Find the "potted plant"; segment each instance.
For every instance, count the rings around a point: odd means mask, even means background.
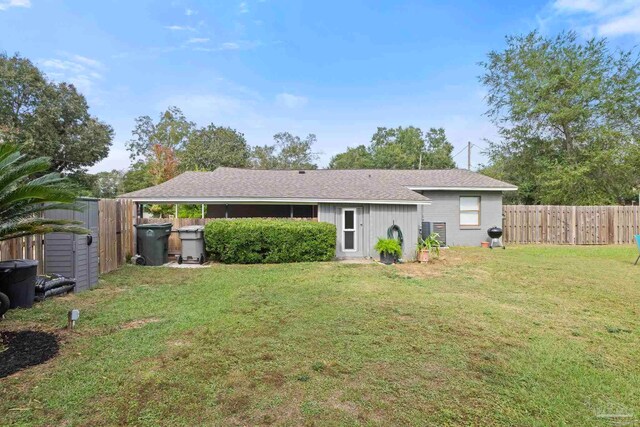
[[[440,244],[439,237],[438,233],[432,233],[425,239],[420,237],[417,245],[417,249],[418,261],[422,263],[428,262],[431,254],[438,258],[440,251]]]
[[[378,241],[374,247],[374,249],[380,253],[380,261],[384,264],[389,265],[393,263],[402,256],[402,249],[400,244],[397,239],[389,238],[385,239],[383,238],[379,238]]]

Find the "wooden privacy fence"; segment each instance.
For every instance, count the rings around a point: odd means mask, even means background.
[[[135,204],[129,200],[102,199],[98,203],[98,228],[97,232],[99,239],[99,273],[105,273],[115,270],[124,264],[128,255],[135,254],[134,230]],[[44,261],[44,250],[45,240],[43,236],[36,235],[0,242],[0,260],[17,259],[30,259],[39,260],[38,273],[42,274],[47,271]]]
[[[533,243],[581,245],[624,244],[634,243],[634,234],[640,234],[640,208],[636,206],[562,206],[540,205],[503,205],[503,216],[504,242],[525,244]]]
[[[135,205],[131,200],[123,199],[102,199],[98,202],[99,220],[99,270],[101,274],[109,272],[114,270],[125,264],[128,258],[135,254],[134,227],[135,209]]]

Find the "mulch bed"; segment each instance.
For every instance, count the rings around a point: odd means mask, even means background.
[[[27,331],[7,332],[0,332],[0,378],[6,377],[25,368],[43,363],[56,355],[59,349],[58,341],[55,335],[46,332],[26,330]]]

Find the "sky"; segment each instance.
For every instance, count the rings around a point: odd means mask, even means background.
[[[87,98],[91,114],[115,128],[115,138],[109,157],[89,169],[93,172],[127,168],[130,162],[124,144],[130,139],[136,117],[148,115],[155,119],[169,106],[177,106],[197,125],[231,126],[244,134],[250,145],[271,144],[274,133],[287,131],[300,136],[315,133],[321,168],[327,166],[331,157],[349,147],[368,143],[378,126],[444,127],[454,149],[459,167],[466,167],[466,142],[472,142],[472,168],[487,161],[482,152],[488,140],[496,140],[497,131],[486,116],[485,90],[478,81],[487,52],[504,49],[506,36],[537,30],[546,35],[572,29],[582,37],[608,37],[613,48],[629,49],[640,42],[640,0],[440,1],[394,0],[212,0],[136,1],[36,0],[0,0],[0,51],[19,54],[32,60],[51,80],[72,82]]]

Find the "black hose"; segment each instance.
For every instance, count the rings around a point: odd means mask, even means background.
[[[396,239],[399,241],[401,248],[403,245],[403,235],[401,229],[398,225],[394,224],[388,228],[387,233],[387,237],[390,239]],[[394,237],[394,232],[396,232],[398,237]]]

